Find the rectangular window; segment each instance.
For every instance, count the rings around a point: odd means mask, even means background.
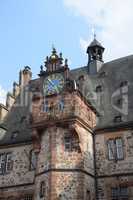
[[[33,198],[33,196],[31,195],[26,195],[24,198],[24,200],[32,200]]]
[[[66,133],[64,139],[65,147],[65,151],[72,152],[79,152],[80,153],[79,139],[77,133],[73,132],[74,133]]]
[[[123,159],[124,158],[123,149],[123,143],[121,138],[117,138],[119,139],[116,139],[116,150],[117,158],[119,159]]]
[[[112,200],[128,200],[128,188],[126,187],[115,187],[117,188],[112,188]]]
[[[0,175],[3,175],[11,172],[9,171],[12,171],[13,167],[12,153],[2,153],[4,154],[0,154]]]
[[[114,140],[109,140],[107,146],[108,144],[108,152],[109,160],[113,160],[115,157],[115,145]]]
[[[68,151],[72,151],[71,138],[70,136],[65,136],[65,150]]]
[[[124,159],[123,144],[123,142],[121,138],[116,138],[114,139],[109,139],[107,143],[108,151],[108,156],[109,160],[119,160]]]

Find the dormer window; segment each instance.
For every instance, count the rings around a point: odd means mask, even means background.
[[[96,88],[96,92],[98,93],[102,92],[102,86],[100,85],[99,84]]]
[[[122,105],[123,100],[121,99],[123,98],[119,98],[117,101],[117,105]]]
[[[85,77],[84,79],[84,75],[80,75],[82,76],[79,76],[78,80],[80,81],[84,81]]]
[[[122,116],[120,114],[118,117],[117,115],[114,119],[114,122],[117,123],[122,122]]]
[[[18,136],[19,132],[18,131],[14,131],[11,136],[12,141],[13,140]]]
[[[107,75],[106,74],[104,71],[100,73],[99,76],[99,77],[103,78]]]
[[[128,85],[128,81],[124,81],[120,83],[120,87],[123,87]]]

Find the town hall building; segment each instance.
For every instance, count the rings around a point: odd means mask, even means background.
[[[7,94],[6,105],[0,104],[0,200],[133,200],[133,55],[121,58],[105,63],[103,58],[104,48],[95,37],[87,49],[88,58],[87,65],[72,69],[69,68],[67,59],[63,59],[62,53],[58,54],[55,48],[52,49],[51,55],[46,57],[44,64],[41,68],[36,79],[32,79],[32,72],[30,67],[26,66],[20,71],[18,83],[14,82],[12,91]]]

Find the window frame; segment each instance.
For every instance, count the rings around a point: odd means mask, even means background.
[[[118,137],[114,138],[111,138],[107,140],[107,155],[109,156],[107,156],[109,161],[115,160],[116,161],[124,160],[124,142],[122,137]],[[113,154],[112,158],[110,158],[109,147],[109,142],[112,141],[113,141],[114,149],[114,156]],[[118,156],[119,155],[118,151],[118,147],[116,141],[119,141],[117,140],[121,140],[121,145],[122,153],[122,157]]]
[[[13,156],[12,152],[3,152],[5,153],[0,153],[0,175],[5,175],[10,173],[13,169],[13,159],[12,158]],[[4,156],[3,161],[2,163],[1,158],[1,157]],[[10,159],[8,157],[9,155]],[[2,165],[3,163],[3,167]]]
[[[31,194],[27,194],[24,196],[24,200],[33,200],[33,195]]]
[[[81,153],[80,144],[79,146],[80,142],[79,138],[77,134],[78,133],[73,132],[71,133],[64,133],[64,148],[65,152],[67,152],[71,153],[76,152]],[[69,141],[67,143],[66,141],[66,137],[68,139],[69,137]],[[70,147],[66,148],[67,144],[69,146]]]

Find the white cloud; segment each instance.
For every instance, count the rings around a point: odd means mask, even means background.
[[[94,25],[95,25],[98,39],[102,41],[102,42],[106,48],[106,58],[109,59],[115,58],[128,55],[133,53],[132,37],[133,33],[133,25],[132,27],[133,19],[132,9],[133,7],[133,0],[92,0],[94,1],[88,0],[64,0],[64,4],[76,15],[82,16],[87,22],[91,30]],[[91,39],[91,35],[89,38],[85,38],[81,37],[80,40],[81,47],[84,48],[88,45]]]
[[[0,87],[0,103],[5,104],[6,99],[6,95],[7,93],[2,87],[1,85]]]

